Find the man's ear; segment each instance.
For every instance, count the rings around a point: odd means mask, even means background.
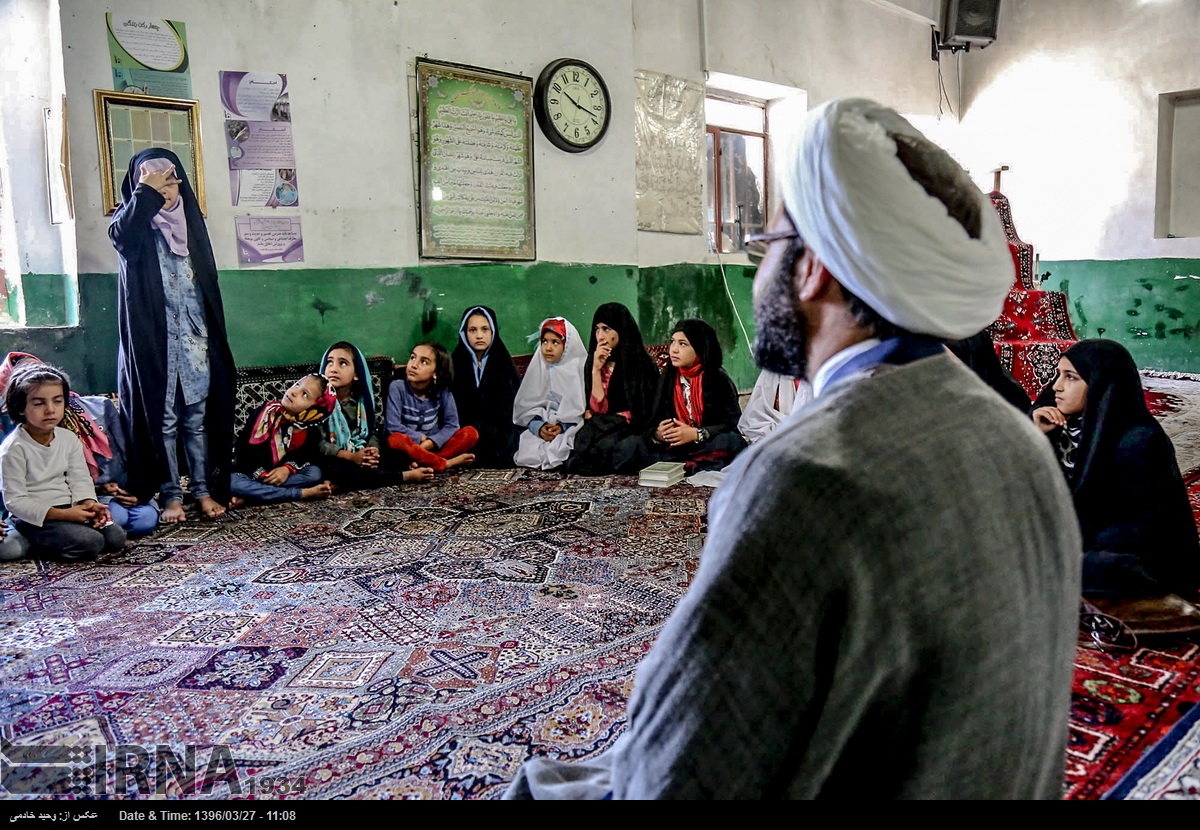
[[[796,295],[801,301],[811,301],[826,291],[833,278],[820,259],[813,255],[811,250],[806,250],[804,254],[797,260],[793,274],[793,282]]]

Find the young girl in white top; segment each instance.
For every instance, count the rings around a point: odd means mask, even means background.
[[[126,532],[113,522],[107,508],[96,500],[96,492],[78,438],[61,426],[69,394],[69,378],[59,369],[38,363],[16,368],[5,392],[6,409],[17,426],[0,446],[0,489],[17,528],[36,550],[47,551],[68,562],[90,558],[105,550],[118,550],[125,545]]]
[[[583,422],[585,403],[583,370],[587,351],[574,326],[562,317],[544,320],[540,328],[540,348],[531,361],[516,396],[513,411],[514,423],[523,429],[513,461],[519,466],[548,470],[558,468],[566,461],[573,447],[575,436]]]

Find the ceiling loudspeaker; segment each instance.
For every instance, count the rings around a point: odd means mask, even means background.
[[[1000,0],[943,0],[940,31],[942,44],[977,44],[983,46],[989,45],[996,40],[997,36]]]

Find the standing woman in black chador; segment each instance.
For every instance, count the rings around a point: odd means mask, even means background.
[[[1111,340],[1091,339],[1078,342],[1060,357],[1056,379],[1038,395],[1032,415],[1035,424],[1050,438],[1070,487],[1082,532],[1084,549],[1083,596],[1100,599],[1135,599],[1175,594],[1194,602],[1200,581],[1200,549],[1196,526],[1171,442],[1147,407],[1138,370],[1126,348]]]
[[[590,475],[610,473],[628,465],[637,456],[642,435],[648,427],[659,377],[658,366],[646,350],[640,330],[629,309],[623,303],[602,304],[594,314],[584,377],[587,406],[584,425],[576,436],[568,467],[571,473]]]
[[[476,467],[512,467],[520,431],[512,422],[513,403],[521,380],[507,348],[501,338],[495,312],[486,306],[474,306],[464,311],[459,330],[459,342],[452,353],[453,381],[451,389],[457,408],[460,425],[473,427],[479,432],[479,440],[473,449]]]
[[[234,364],[228,341],[214,256],[198,202],[177,155],[162,148],[152,148],[134,155],[122,185],[122,202],[110,223],[109,236],[119,256],[118,319],[119,341],[118,366],[119,404],[129,446],[130,491],[143,503],[160,490],[162,522],[184,521],[178,446],[182,442],[190,488],[206,518],[222,515],[229,500],[229,481],[233,440]]]
[[[639,466],[659,461],[674,461],[686,463],[688,475],[705,470],[718,470],[729,464],[737,454],[747,446],[737,428],[741,413],[736,386],[722,367],[723,354],[714,329],[703,319],[684,319],[674,326],[669,349],[670,364],[661,377],[651,420],[643,440],[645,455]]]

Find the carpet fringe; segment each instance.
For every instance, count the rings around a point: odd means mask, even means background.
[[[1145,377],[1194,381],[1200,381],[1200,374],[1194,373],[1151,370],[1144,369],[1139,372]]]

